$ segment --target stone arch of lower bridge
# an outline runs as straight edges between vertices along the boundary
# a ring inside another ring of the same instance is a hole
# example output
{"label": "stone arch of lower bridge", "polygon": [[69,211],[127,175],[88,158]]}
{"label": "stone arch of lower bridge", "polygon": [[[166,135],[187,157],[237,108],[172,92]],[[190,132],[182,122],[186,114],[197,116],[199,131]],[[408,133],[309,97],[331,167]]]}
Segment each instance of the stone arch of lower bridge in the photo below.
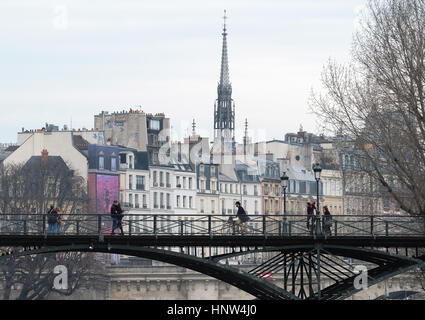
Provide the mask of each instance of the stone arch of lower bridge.
{"label": "stone arch of lower bridge", "polygon": [[[317,299],[321,300],[344,299],[361,290],[354,287],[354,280],[358,276],[345,262],[343,258],[350,258],[370,263],[375,266],[367,271],[368,286],[373,285],[398,274],[406,272],[424,265],[424,261],[419,258],[406,257],[368,249],[315,244],[311,245],[262,248],[206,258],[202,258],[184,253],[167,250],[145,247],[120,244],[116,245],[102,243],[62,246],[50,246],[40,247],[33,250],[23,250],[11,253],[16,256],[71,251],[113,253],[147,258],[172,264],[194,270],[230,284],[255,296],[260,299]],[[248,272],[244,272],[234,267],[219,262],[223,259],[253,252],[273,252],[277,254]],[[282,275],[282,287],[272,284],[266,279],[277,271],[281,271]],[[320,287],[325,277],[334,281],[326,287]],[[6,259],[8,255],[4,255],[1,259]]]}

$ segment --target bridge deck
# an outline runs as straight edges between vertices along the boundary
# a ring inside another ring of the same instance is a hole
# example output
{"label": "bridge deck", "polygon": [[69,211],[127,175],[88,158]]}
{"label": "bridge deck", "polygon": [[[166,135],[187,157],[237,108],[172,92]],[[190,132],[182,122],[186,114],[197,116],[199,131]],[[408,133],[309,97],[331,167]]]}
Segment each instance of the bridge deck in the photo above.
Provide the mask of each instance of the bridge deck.
{"label": "bridge deck", "polygon": [[129,236],[107,235],[30,235],[0,234],[0,246],[56,246],[87,243],[100,243],[123,244],[139,246],[205,246],[228,247],[272,247],[310,245],[317,243],[322,243],[330,245],[352,246],[363,247],[391,247],[416,248],[425,246],[425,236],[383,236],[379,237],[363,236],[352,237],[348,236],[341,236],[329,237],[319,236],[315,237],[311,236],[293,236],[289,237],[275,236],[255,236],[233,235],[208,236],[198,235],[133,235]]}

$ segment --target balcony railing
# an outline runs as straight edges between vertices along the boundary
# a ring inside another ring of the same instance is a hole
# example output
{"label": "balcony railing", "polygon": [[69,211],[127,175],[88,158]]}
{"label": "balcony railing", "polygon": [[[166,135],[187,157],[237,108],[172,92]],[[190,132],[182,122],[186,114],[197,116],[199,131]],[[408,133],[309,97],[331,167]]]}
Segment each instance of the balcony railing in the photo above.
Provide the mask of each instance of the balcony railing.
{"label": "balcony railing", "polygon": [[136,190],[145,190],[145,185],[143,184],[136,184]]}
{"label": "balcony railing", "polygon": [[158,183],[157,182],[153,182],[153,186],[156,187],[158,187]]}
{"label": "balcony railing", "polygon": [[167,183],[166,186],[167,188],[171,188],[171,184],[169,183]]}

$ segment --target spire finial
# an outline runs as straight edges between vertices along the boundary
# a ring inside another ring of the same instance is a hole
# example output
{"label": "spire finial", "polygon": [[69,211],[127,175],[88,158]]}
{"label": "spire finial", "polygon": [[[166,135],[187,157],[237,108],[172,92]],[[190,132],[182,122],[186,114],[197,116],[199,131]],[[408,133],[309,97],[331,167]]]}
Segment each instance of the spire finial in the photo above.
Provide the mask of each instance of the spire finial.
{"label": "spire finial", "polygon": [[196,126],[195,119],[193,119],[192,128],[192,134],[195,135],[196,131],[195,130]]}
{"label": "spire finial", "polygon": [[227,15],[226,14],[226,10],[224,10],[224,17],[223,15],[224,22],[224,26],[222,35],[223,37],[222,55],[221,68],[220,81],[220,85],[227,86],[230,84],[229,77],[228,57],[227,50],[227,38],[226,19],[228,19]]}

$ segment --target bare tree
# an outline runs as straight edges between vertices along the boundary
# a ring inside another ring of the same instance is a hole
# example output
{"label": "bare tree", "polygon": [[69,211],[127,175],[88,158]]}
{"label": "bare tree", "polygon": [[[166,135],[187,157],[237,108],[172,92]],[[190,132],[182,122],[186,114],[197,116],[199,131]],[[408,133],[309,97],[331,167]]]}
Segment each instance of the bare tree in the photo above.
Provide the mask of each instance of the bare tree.
{"label": "bare tree", "polygon": [[354,148],[352,153],[356,160],[357,166],[383,185],[388,192],[399,204],[403,210],[413,215],[425,215],[425,139],[425,0],[370,0],[361,22],[361,26],[354,36],[352,60],[350,64],[344,66],[332,61],[325,66],[322,75],[322,83],[325,90],[321,93],[314,92],[311,97],[310,105],[313,110],[332,131],[338,132],[349,139]]}
{"label": "bare tree", "polygon": [[[50,157],[45,161],[39,157],[32,157],[27,163],[0,167],[0,231],[14,231],[10,222],[22,219],[33,222],[28,224],[28,232],[40,233],[44,229],[39,214],[45,214],[50,205],[60,208],[64,213],[69,215],[87,212],[88,204],[87,188],[82,178],[75,176],[73,171],[69,167],[60,157]],[[74,252],[68,253],[37,255],[18,257],[11,255],[0,263],[0,273],[3,277],[3,299],[12,299],[12,287],[18,290],[17,299],[43,299],[53,292],[68,296],[80,287],[81,280],[99,269],[100,265],[91,254]],[[57,290],[53,288],[54,270],[55,265],[63,265],[68,268],[68,290]],[[22,226],[17,224],[18,231],[22,233]],[[19,248],[4,248],[8,250],[19,250]],[[67,228],[67,220],[65,219],[63,227]],[[31,216],[38,219],[31,220]]]}

